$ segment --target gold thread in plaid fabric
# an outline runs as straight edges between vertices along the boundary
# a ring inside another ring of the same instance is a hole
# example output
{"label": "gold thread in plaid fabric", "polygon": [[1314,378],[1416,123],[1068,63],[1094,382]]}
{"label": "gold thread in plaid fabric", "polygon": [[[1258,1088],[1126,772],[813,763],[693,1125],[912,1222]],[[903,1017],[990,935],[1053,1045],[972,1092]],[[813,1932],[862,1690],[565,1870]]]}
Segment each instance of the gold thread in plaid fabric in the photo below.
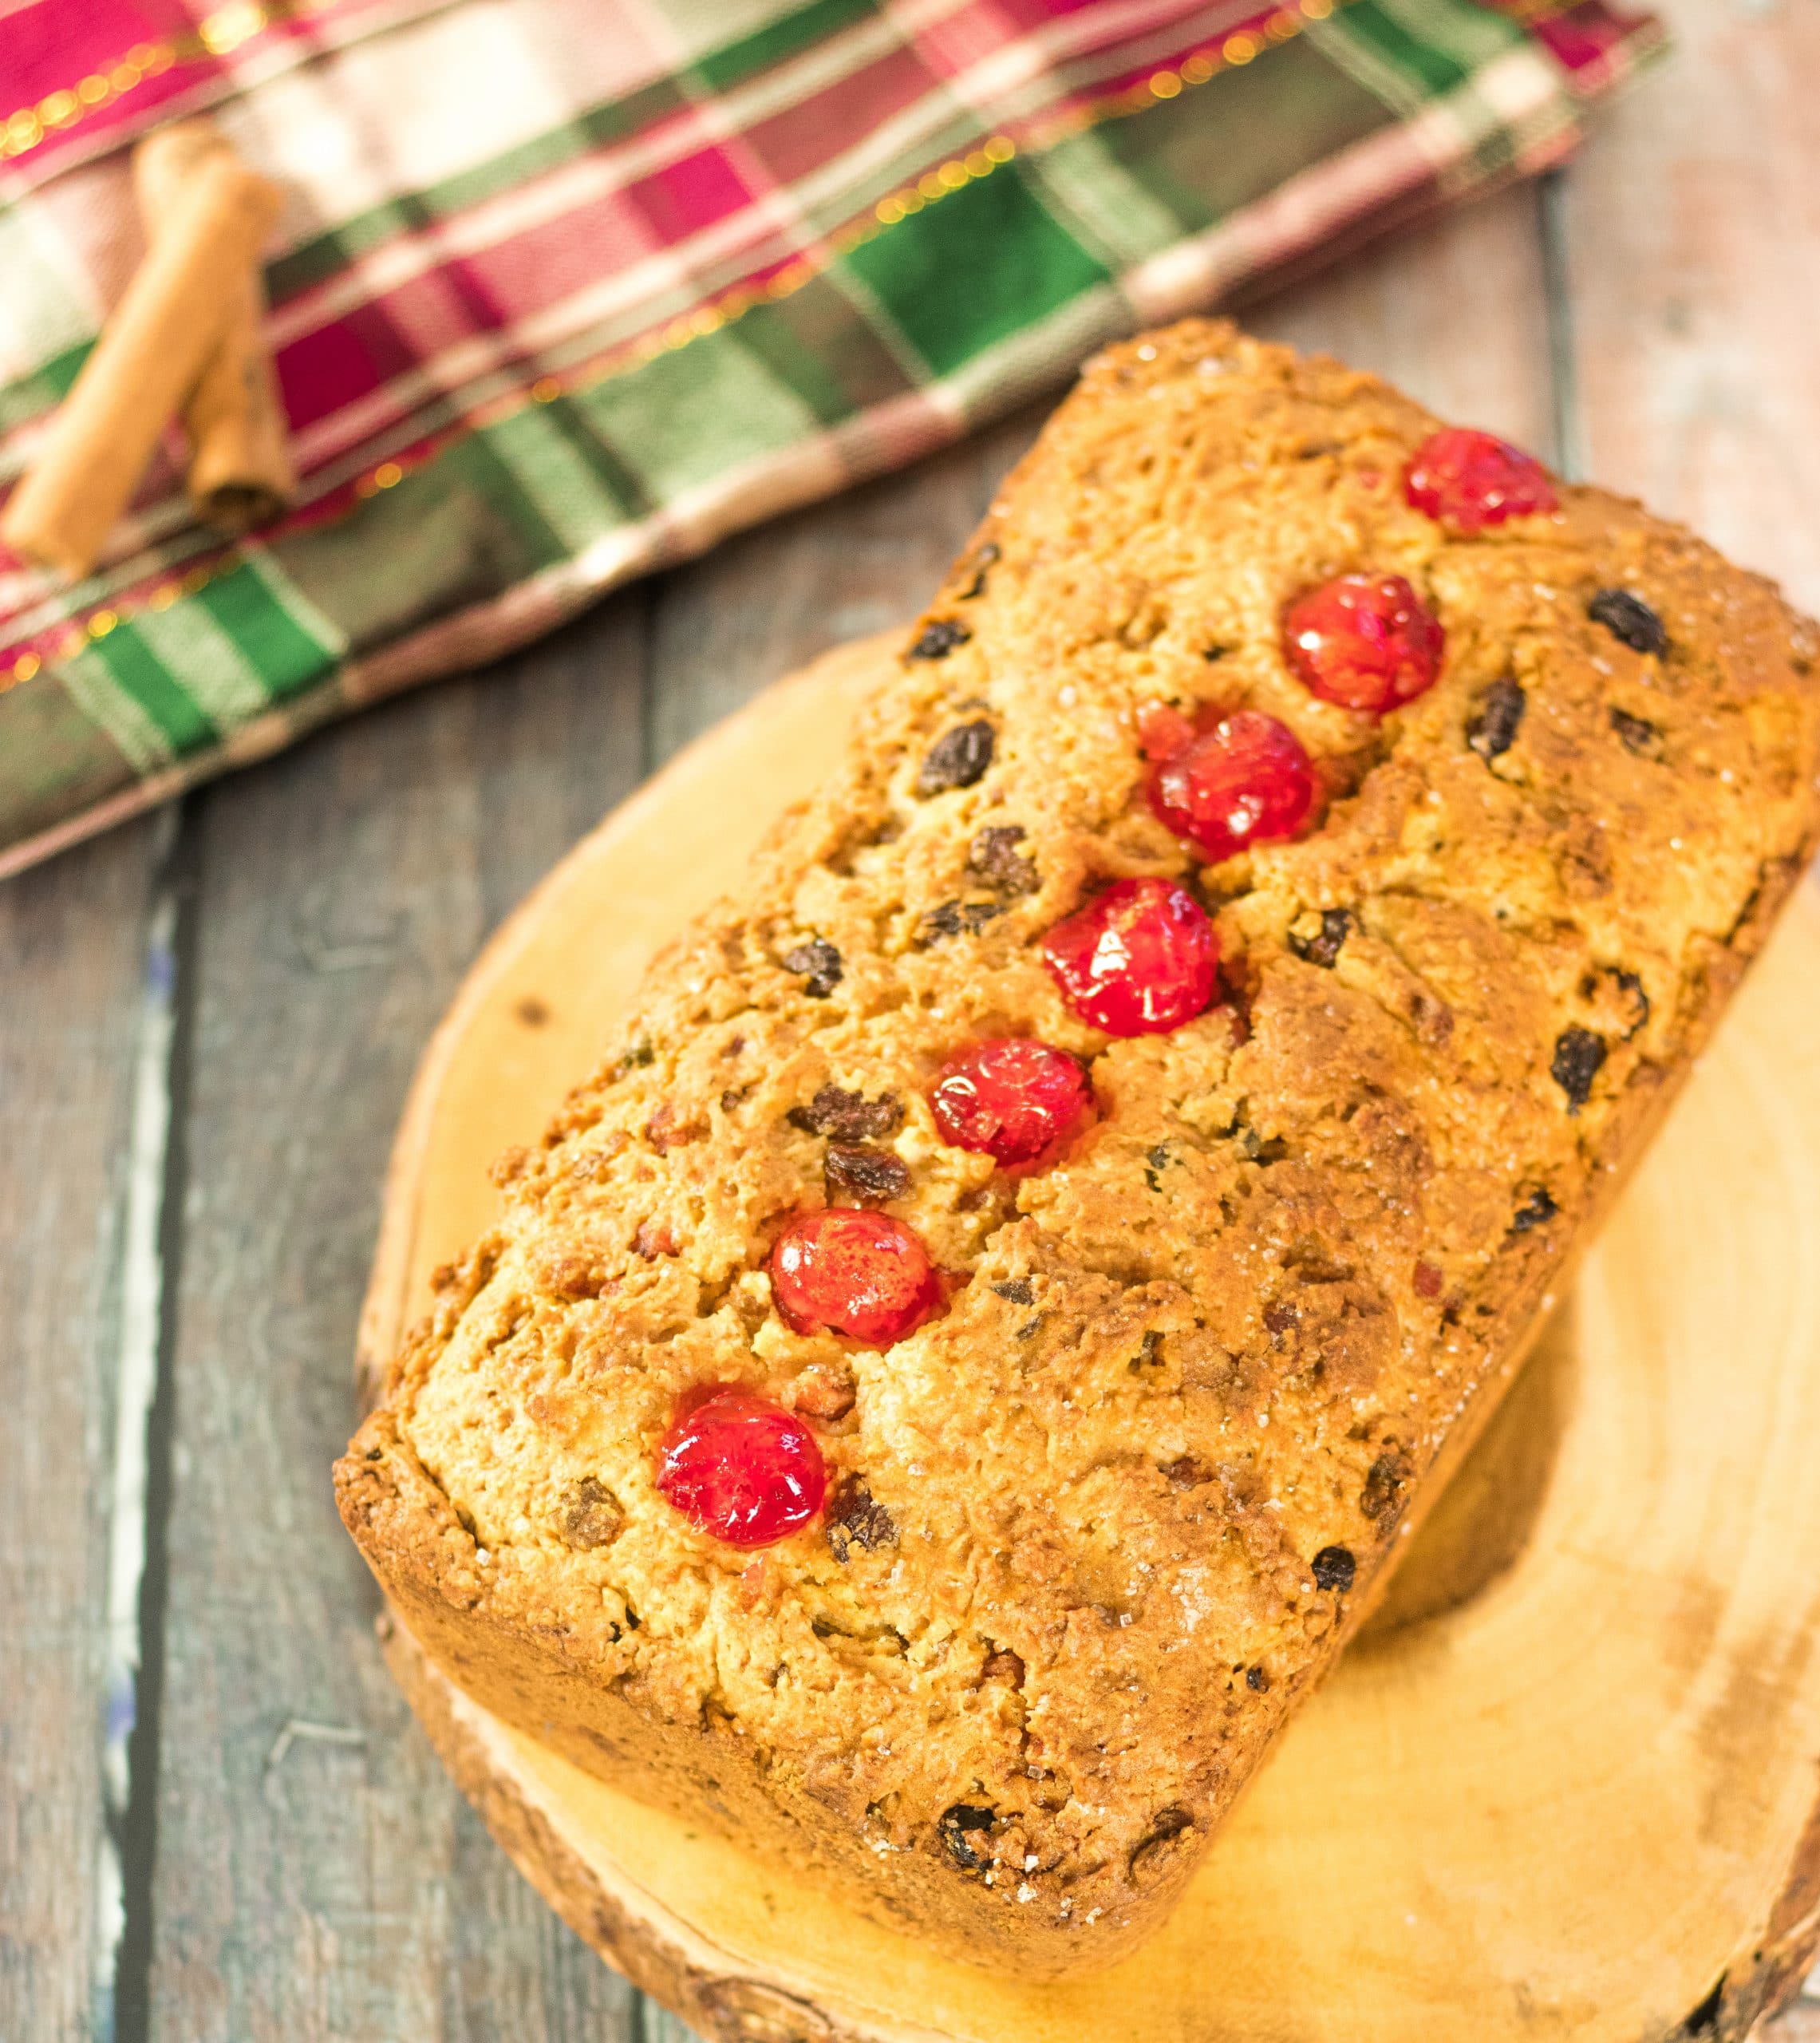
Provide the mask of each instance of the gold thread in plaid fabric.
{"label": "gold thread in plaid fabric", "polygon": [[38,147],[52,133],[69,130],[100,108],[113,102],[180,63],[229,55],[268,27],[325,10],[335,0],[231,0],[231,4],[204,18],[193,31],[179,37],[135,45],[112,63],[100,66],[69,87],[55,89],[32,105],[17,109],[0,123],[0,158],[17,158]]}

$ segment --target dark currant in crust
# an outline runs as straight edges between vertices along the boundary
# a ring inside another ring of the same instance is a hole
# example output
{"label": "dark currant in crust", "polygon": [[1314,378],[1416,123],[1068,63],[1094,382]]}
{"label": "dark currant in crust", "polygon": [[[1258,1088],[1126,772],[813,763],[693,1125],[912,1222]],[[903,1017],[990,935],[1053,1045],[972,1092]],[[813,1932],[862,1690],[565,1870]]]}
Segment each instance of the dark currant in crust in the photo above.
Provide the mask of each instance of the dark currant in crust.
{"label": "dark currant in crust", "polygon": [[827,999],[844,977],[844,966],[839,950],[823,939],[817,938],[786,953],[780,961],[785,970],[805,976],[804,992],[811,998]]}
{"label": "dark currant in crust", "polygon": [[1648,721],[1613,705],[1609,713],[1610,724],[1628,751],[1638,757],[1655,760],[1661,757],[1661,734],[1658,727]]}
{"label": "dark currant in crust", "polygon": [[938,619],[926,624],[905,656],[910,662],[937,662],[946,658],[957,647],[969,642],[972,634],[967,627],[955,619]]}
{"label": "dark currant in crust", "polygon": [[994,1810],[982,1806],[957,1804],[945,1810],[937,1824],[945,1847],[953,1863],[968,1872],[984,1872],[992,1863],[990,1851],[980,1848],[974,1841],[989,1836],[997,1820]]}
{"label": "dark currant in crust", "polygon": [[975,935],[1006,911],[1003,903],[994,901],[968,902],[950,901],[942,903],[924,917],[920,931],[921,939],[925,944],[965,935]]}
{"label": "dark currant in crust", "polygon": [[1370,1466],[1360,1499],[1360,1510],[1368,1518],[1377,1522],[1395,1516],[1400,1509],[1403,1495],[1413,1476],[1413,1466],[1405,1454],[1393,1449],[1380,1454]]}
{"label": "dark currant in crust", "polygon": [[988,826],[977,832],[969,845],[966,867],[969,876],[994,886],[1008,896],[1018,896],[1035,891],[1040,883],[1035,865],[1016,848],[1028,834],[1021,825]]}
{"label": "dark currant in crust", "polygon": [[1317,931],[1309,935],[1289,934],[1289,942],[1291,950],[1305,962],[1329,970],[1335,966],[1352,927],[1353,918],[1347,909],[1336,907],[1321,911]]}
{"label": "dark currant in crust", "polygon": [[1480,698],[1467,725],[1468,746],[1487,763],[1509,750],[1517,737],[1526,709],[1527,698],[1522,686],[1507,675],[1492,682]]}
{"label": "dark currant in crust", "polygon": [[925,799],[943,792],[965,788],[976,784],[990,767],[995,750],[994,725],[982,718],[950,728],[935,741],[921,765],[914,791]]}
{"label": "dark currant in crust", "polygon": [[824,1537],[835,1559],[846,1565],[856,1551],[873,1552],[897,1544],[898,1531],[889,1512],[873,1498],[862,1476],[850,1475],[843,1478],[828,1498]]}
{"label": "dark currant in crust", "polygon": [[1639,653],[1659,657],[1668,652],[1669,639],[1661,618],[1648,603],[1634,592],[1620,587],[1600,589],[1588,603],[1587,614],[1622,642]]}
{"label": "dark currant in crust", "polygon": [[852,1141],[874,1140],[894,1134],[904,1122],[904,1108],[895,1093],[887,1090],[870,1102],[859,1093],[829,1085],[820,1087],[808,1105],[791,1108],[787,1116],[791,1124],[808,1133]]}
{"label": "dark currant in crust", "polygon": [[911,1175],[908,1166],[891,1152],[863,1144],[831,1142],[824,1156],[824,1187],[830,1200],[851,1199],[857,1203],[885,1202],[902,1199],[910,1189]]}
{"label": "dark currant in crust", "polygon": [[1577,1113],[1589,1097],[1593,1084],[1606,1059],[1609,1048],[1601,1035],[1575,1025],[1562,1031],[1556,1041],[1550,1063],[1550,1074],[1566,1096],[1569,1113]]}
{"label": "dark currant in crust", "polygon": [[1356,1559],[1349,1548],[1333,1544],[1321,1550],[1313,1557],[1311,1569],[1316,1587],[1325,1591],[1343,1593],[1352,1588],[1356,1572]]}

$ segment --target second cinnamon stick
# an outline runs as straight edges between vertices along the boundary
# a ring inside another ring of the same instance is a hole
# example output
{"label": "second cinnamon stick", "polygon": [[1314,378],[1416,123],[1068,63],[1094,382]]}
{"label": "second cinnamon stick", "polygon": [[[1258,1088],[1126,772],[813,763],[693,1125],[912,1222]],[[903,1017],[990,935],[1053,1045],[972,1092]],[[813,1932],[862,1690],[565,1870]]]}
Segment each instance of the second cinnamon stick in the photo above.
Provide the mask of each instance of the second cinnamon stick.
{"label": "second cinnamon stick", "polygon": [[[264,300],[256,265],[240,280],[224,332],[184,408],[184,423],[191,448],[188,479],[190,499],[199,515],[235,531],[265,522],[282,510],[295,494],[295,474],[288,446],[286,422],[263,328]],[[140,144],[134,159],[135,188],[148,243],[156,243],[180,211],[185,190],[200,168],[215,154],[234,159],[231,145],[211,121],[198,118],[156,130]]]}

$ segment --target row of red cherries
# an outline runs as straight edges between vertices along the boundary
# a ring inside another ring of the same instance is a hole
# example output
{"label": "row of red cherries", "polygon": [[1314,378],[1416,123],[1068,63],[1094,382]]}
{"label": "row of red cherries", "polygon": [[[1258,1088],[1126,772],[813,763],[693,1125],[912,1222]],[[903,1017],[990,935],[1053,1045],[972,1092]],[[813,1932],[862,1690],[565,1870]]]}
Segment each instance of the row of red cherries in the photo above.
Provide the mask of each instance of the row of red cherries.
{"label": "row of red cherries", "polygon": [[[1048,932],[1043,954],[1068,1007],[1115,1038],[1170,1032],[1206,1010],[1215,995],[1218,943],[1206,914],[1181,885],[1155,878],[1119,882]],[[735,1387],[709,1387],[689,1398],[660,1447],[658,1488],[693,1525],[738,1548],[767,1547],[807,1524],[824,1504],[827,1470],[814,1437],[796,1414]],[[1160,705],[1142,723],[1151,808],[1168,826],[1214,863],[1252,844],[1289,840],[1303,830],[1317,802],[1317,779],[1305,747],[1285,724],[1246,709],[1197,724]],[[799,1334],[830,1333],[870,1348],[889,1348],[941,1310],[943,1284],[919,1236],[902,1222],[873,1209],[832,1207],[798,1212],[784,1227],[768,1259],[773,1295],[782,1319]],[[1378,715],[1416,698],[1436,681],[1444,646],[1443,629],[1401,575],[1344,575],[1296,599],[1283,616],[1283,649],[1289,666],[1316,697]],[[1092,1104],[1086,1076],[1073,1056],[1038,1041],[1013,1038],[976,1044],[946,1065],[929,1096],[932,1116],[945,1142],[1026,1170],[1053,1154]],[[1450,428],[1425,441],[1404,472],[1409,504],[1465,535],[1557,505],[1553,484],[1539,463],[1490,434]]]}

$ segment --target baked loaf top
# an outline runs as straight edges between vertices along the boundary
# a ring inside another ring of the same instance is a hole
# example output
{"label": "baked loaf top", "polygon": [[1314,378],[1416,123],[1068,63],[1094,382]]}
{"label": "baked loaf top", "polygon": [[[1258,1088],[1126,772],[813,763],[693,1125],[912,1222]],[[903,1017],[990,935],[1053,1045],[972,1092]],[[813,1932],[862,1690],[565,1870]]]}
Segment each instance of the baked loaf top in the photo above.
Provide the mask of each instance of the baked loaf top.
{"label": "baked loaf top", "polygon": [[[1051,1972],[1107,1959],[1158,1921],[1285,1714],[1326,1669],[1440,1447],[1489,1409],[1583,1223],[1703,1035],[1813,841],[1820,740],[1816,634],[1764,583],[1624,500],[1558,484],[1558,508],[1466,534],[1406,500],[1404,468],[1436,422],[1375,379],[1193,321],[1100,357],[1001,494],[823,794],[784,820],[740,896],[706,915],[653,965],[622,1043],[535,1149],[505,1160],[501,1225],[456,1270],[337,1472],[346,1522],[413,1630],[479,1697],[622,1784],[843,1878],[855,1902],[974,1957]],[[1113,879],[1184,880],[1212,914],[1223,961],[1217,1003],[1170,1032],[1115,1038],[1079,1018],[1044,959],[1044,936]],[[1313,760],[1321,801],[1303,834],[1208,865],[1152,811],[1143,745],[1158,706],[1259,709],[1290,727]],[[754,1554],[696,1530],[656,1487],[660,1445],[689,1393],[730,1383],[800,1415],[828,1464],[829,1504],[812,1524]],[[766,1259],[793,1214],[862,1203],[907,1222],[946,1276],[945,1309],[886,1349],[791,1328],[777,1311]],[[1383,717],[1317,699],[1285,660],[1282,615],[1297,594],[1348,571],[1405,576],[1447,634],[1437,684]],[[941,1139],[927,1094],[957,1049],[997,1037],[1034,1037],[1084,1061],[1094,1107],[1060,1151],[1020,1172]]]}

